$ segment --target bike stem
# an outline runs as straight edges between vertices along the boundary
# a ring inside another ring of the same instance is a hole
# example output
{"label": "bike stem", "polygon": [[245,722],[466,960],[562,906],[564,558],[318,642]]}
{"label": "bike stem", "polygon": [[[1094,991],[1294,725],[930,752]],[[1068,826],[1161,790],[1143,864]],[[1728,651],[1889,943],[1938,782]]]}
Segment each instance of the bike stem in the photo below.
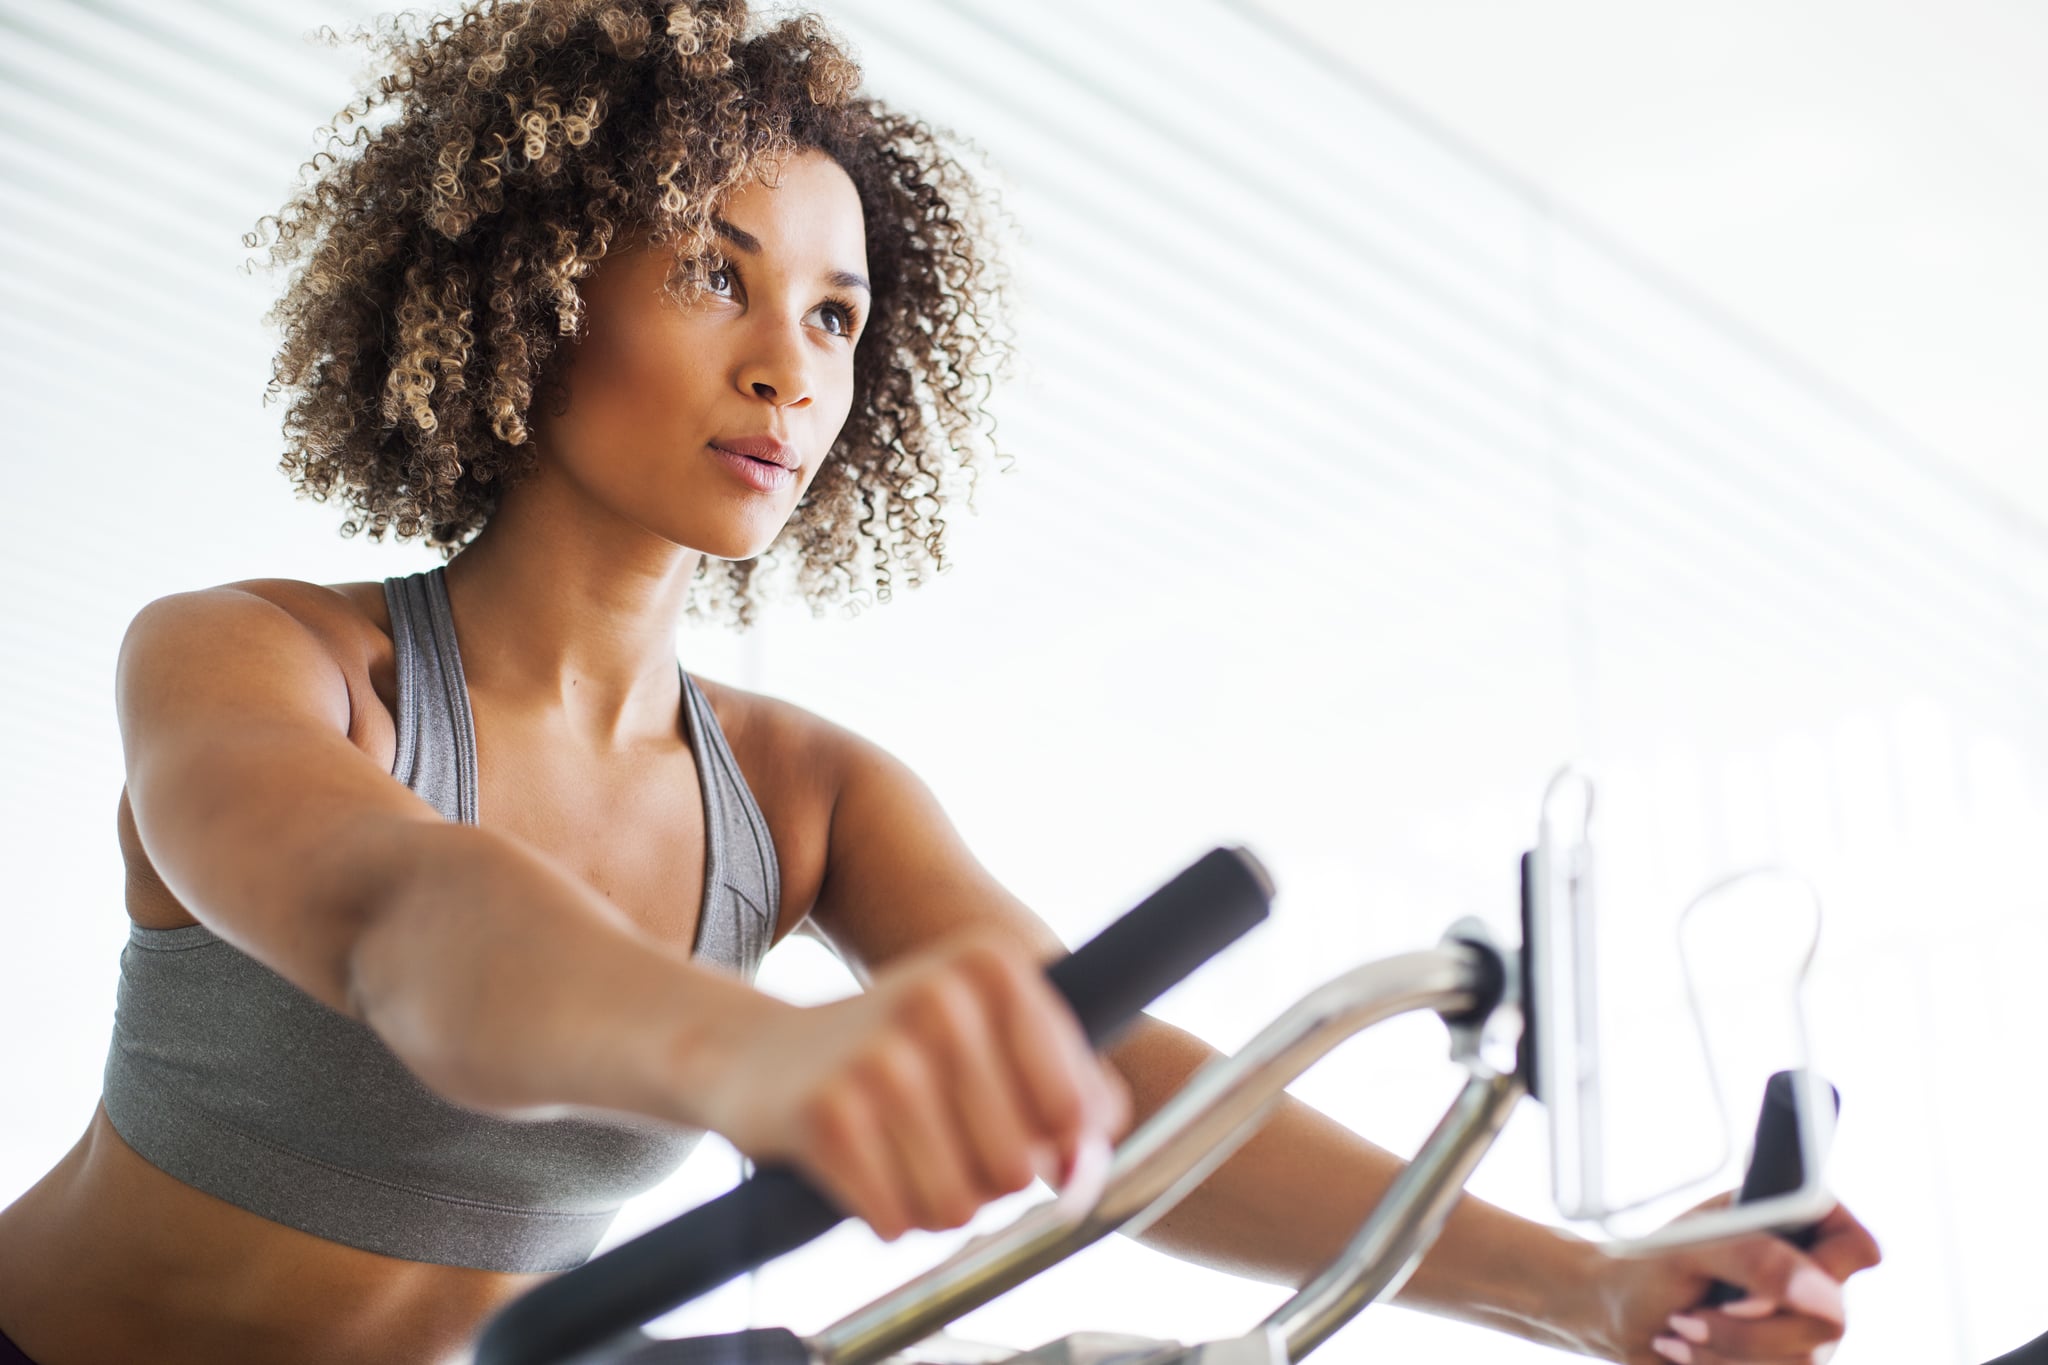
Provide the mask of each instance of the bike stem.
{"label": "bike stem", "polygon": [[970,1243],[941,1264],[804,1341],[816,1365],[874,1365],[1111,1232],[1138,1232],[1176,1205],[1257,1131],[1293,1081],[1351,1036],[1396,1015],[1433,1009],[1453,1027],[1454,1055],[1473,1075],[1417,1158],[1402,1172],[1337,1261],[1280,1308],[1266,1323],[1284,1334],[1290,1360],[1299,1359],[1371,1303],[1395,1291],[1437,1236],[1467,1177],[1489,1147],[1524,1089],[1518,1075],[1498,1072],[1480,1058],[1479,1037],[1499,1012],[1519,1013],[1519,994],[1510,964],[1476,925],[1460,924],[1438,947],[1365,964],[1329,982],[1291,1007],[1236,1054],[1207,1064],[1118,1149],[1103,1193],[1092,1208],[1077,1216],[1050,1202],[1033,1207],[1007,1228]]}

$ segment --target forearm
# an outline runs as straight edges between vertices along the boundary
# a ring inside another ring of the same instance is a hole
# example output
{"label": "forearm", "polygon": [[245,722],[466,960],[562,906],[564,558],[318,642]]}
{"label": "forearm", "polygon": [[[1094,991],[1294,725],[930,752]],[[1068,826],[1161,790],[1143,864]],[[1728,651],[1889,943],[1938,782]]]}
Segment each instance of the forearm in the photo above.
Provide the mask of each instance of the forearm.
{"label": "forearm", "polygon": [[[1301,1102],[1285,1098],[1261,1131],[1189,1197],[1152,1227],[1141,1240],[1178,1257],[1247,1277],[1292,1286],[1302,1284],[1334,1260],[1384,1193],[1404,1163]],[[1437,1243],[1396,1298],[1401,1303],[1569,1349],[1581,1348],[1580,1321],[1591,1321],[1594,1250],[1583,1242],[1467,1196],[1456,1206]],[[1171,1097],[1193,1071],[1218,1054],[1181,1030],[1147,1020],[1111,1056],[1131,1089],[1140,1122]]]}
{"label": "forearm", "polygon": [[371,1027],[430,1088],[459,1103],[500,1112],[540,1112],[556,1106],[591,1107],[632,1113],[693,1126],[706,1126],[698,1101],[720,1083],[719,1063],[762,1012],[789,1008],[647,936],[594,891],[557,864],[519,842],[475,826],[418,822],[390,831],[392,875],[375,905],[366,911],[348,963],[349,1011]]}

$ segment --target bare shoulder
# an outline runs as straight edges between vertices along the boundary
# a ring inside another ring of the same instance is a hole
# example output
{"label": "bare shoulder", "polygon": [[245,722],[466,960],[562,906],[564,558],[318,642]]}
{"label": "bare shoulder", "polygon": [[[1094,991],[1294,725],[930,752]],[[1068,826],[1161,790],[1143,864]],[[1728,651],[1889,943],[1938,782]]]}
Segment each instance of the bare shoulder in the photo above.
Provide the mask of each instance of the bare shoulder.
{"label": "bare shoulder", "polygon": [[289,578],[258,578],[171,594],[149,603],[136,618],[130,632],[162,629],[189,636],[195,649],[211,644],[204,634],[212,624],[227,626],[241,605],[254,598],[275,608],[303,631],[335,665],[347,694],[349,738],[388,767],[395,744],[396,665],[381,585],[374,582],[323,585]]}
{"label": "bare shoulder", "polygon": [[238,592],[264,599],[286,612],[319,637],[331,643],[340,655],[352,657],[381,641],[384,648],[390,647],[390,620],[380,583],[359,582],[325,585],[292,579],[267,578],[245,580],[224,585],[216,591]]}
{"label": "bare shoulder", "polygon": [[848,746],[860,743],[857,735],[805,708],[782,699],[719,682],[693,673],[692,677],[709,702],[729,744],[745,766],[750,757],[761,760],[764,772],[786,768],[804,771],[836,756]]}
{"label": "bare shoulder", "polygon": [[388,642],[390,621],[383,605],[380,585],[373,583],[322,585],[294,579],[260,577],[168,594],[145,606],[143,615],[205,610],[207,604],[254,597],[277,607],[318,638],[346,646],[346,653],[361,645],[366,631],[382,632]]}
{"label": "bare shoulder", "polygon": [[826,873],[832,815],[846,772],[865,742],[852,732],[792,702],[692,675],[711,707],[744,778],[768,822],[780,865],[783,894],[778,936],[796,927],[813,908]]}
{"label": "bare shoulder", "polygon": [[793,704],[734,688],[702,684],[722,726],[732,728],[734,753],[770,820],[789,887],[792,862],[801,867],[801,900],[786,894],[781,931],[803,922],[859,973],[867,974],[954,933],[971,931],[1004,937],[1035,958],[1045,959],[1064,951],[1057,936],[979,863],[929,786],[905,762],[878,743]]}
{"label": "bare shoulder", "polygon": [[1038,951],[1058,949],[1058,942],[979,866],[927,786],[901,761],[880,745],[790,702],[706,681],[702,688],[770,825],[783,873],[784,897],[778,935],[806,922],[849,961],[873,968],[967,923],[1001,923]]}
{"label": "bare shoulder", "polygon": [[[130,771],[119,801],[116,826],[127,869],[127,906],[132,919],[150,928],[175,928],[197,919],[169,890],[143,844],[137,814],[137,766],[167,752],[186,780],[197,781],[183,765],[195,747],[219,753],[220,741],[246,732],[253,711],[264,710],[347,738],[388,772],[396,748],[389,698],[395,694],[387,620],[381,629],[355,588],[376,584],[328,587],[292,579],[254,579],[168,594],[144,605],[127,628],[117,669],[117,705]],[[390,680],[385,695],[379,696],[379,676]]]}

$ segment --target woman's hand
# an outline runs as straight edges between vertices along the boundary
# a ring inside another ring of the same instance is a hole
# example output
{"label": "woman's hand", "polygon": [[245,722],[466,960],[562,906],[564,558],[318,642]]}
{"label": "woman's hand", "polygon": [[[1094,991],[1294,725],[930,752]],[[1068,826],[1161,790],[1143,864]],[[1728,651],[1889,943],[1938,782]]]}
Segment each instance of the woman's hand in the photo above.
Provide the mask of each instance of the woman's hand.
{"label": "woman's hand", "polygon": [[910,1230],[960,1227],[987,1201],[1023,1188],[1038,1174],[1064,1183],[1083,1165],[1099,1171],[1109,1144],[1128,1124],[1129,1098],[1121,1079],[1092,1053],[1071,1012],[1030,959],[1008,945],[974,936],[890,966],[859,996],[821,1006],[775,1010],[732,1047],[723,1080],[705,1106],[712,1127],[755,1160],[795,1164],[840,1206],[889,1241]]}
{"label": "woman's hand", "polygon": [[[1804,1253],[1778,1237],[1758,1234],[1640,1261],[1617,1261],[1603,1288],[1605,1327],[1596,1344],[1600,1354],[1629,1365],[1721,1365],[1725,1362],[1771,1362],[1786,1365],[1819,1365],[1830,1357],[1846,1326],[1842,1285],[1850,1275],[1878,1264],[1882,1256],[1871,1234],[1839,1203],[1820,1223],[1817,1242]],[[1715,1280],[1725,1280],[1745,1290],[1745,1298],[1715,1309],[1698,1306]]]}

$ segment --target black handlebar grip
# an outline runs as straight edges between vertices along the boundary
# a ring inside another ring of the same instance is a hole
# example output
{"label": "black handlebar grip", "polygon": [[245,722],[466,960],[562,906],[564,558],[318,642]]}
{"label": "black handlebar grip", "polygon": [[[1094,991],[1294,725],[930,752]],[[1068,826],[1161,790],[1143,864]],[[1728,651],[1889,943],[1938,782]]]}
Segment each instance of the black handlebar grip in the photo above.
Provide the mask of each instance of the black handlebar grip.
{"label": "black handlebar grip", "polygon": [[635,1345],[616,1358],[616,1365],[814,1365],[813,1355],[804,1340],[786,1328],[758,1328],[720,1335],[668,1340],[658,1339]]}
{"label": "black handlebar grip", "polygon": [[[1737,1203],[1751,1203],[1793,1191],[1805,1182],[1794,1072],[1780,1070],[1769,1078],[1755,1129],[1754,1144]],[[1703,1306],[1716,1307],[1744,1298],[1746,1290],[1724,1281],[1715,1281],[1703,1300]],[[1810,1249],[1817,1237],[1816,1226],[1782,1230],[1777,1234],[1802,1250]],[[1837,1114],[1840,1106],[1839,1091],[1828,1085]]]}
{"label": "black handlebar grip", "polygon": [[1274,889],[1265,868],[1247,849],[1217,849],[1209,852],[1071,954],[1047,966],[1047,980],[1069,1005],[1092,1047],[1100,1049],[1115,1038],[1147,1006],[1265,919]]}
{"label": "black handlebar grip", "polygon": [[[533,1289],[498,1313],[479,1339],[473,1365],[552,1365],[596,1346],[813,1240],[844,1220],[845,1215],[793,1169],[768,1168],[724,1194]],[[1071,1006],[1092,1046],[1101,1047],[1134,1019],[1142,1008],[1267,917],[1273,886],[1263,866],[1245,849],[1213,849],[1087,943],[1047,968],[1047,979]]]}

